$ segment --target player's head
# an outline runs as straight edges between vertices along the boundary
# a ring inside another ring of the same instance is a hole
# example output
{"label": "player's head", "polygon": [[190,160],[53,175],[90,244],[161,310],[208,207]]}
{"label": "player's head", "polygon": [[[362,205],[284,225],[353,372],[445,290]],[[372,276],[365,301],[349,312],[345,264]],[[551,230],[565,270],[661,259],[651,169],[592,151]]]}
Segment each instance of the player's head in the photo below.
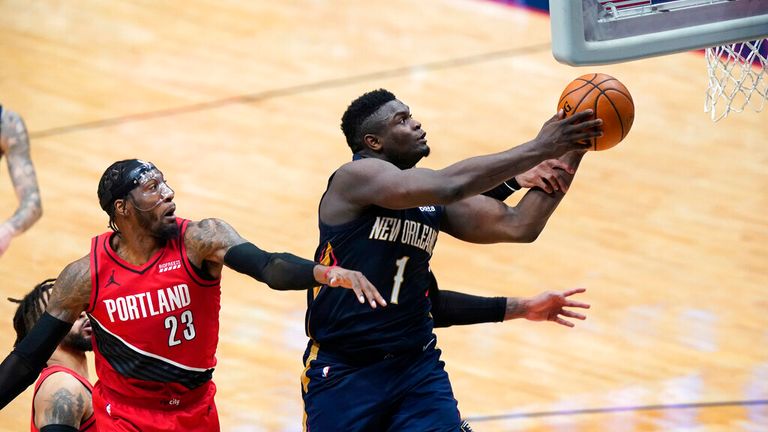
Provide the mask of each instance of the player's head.
{"label": "player's head", "polygon": [[109,226],[117,232],[120,224],[133,223],[165,241],[176,235],[178,231],[175,220],[175,206],[172,202],[175,194],[165,181],[162,173],[151,163],[136,159],[129,159],[113,163],[102,175],[97,192],[101,208],[109,215]]}
{"label": "player's head", "polygon": [[342,116],[341,128],[353,153],[372,153],[384,158],[402,168],[409,168],[413,166],[422,158],[428,156],[430,150],[425,139],[426,134],[421,127],[420,123],[412,118],[409,107],[397,99],[394,94],[384,89],[379,89],[364,94],[353,101]]}
{"label": "player's head", "polygon": [[[13,323],[17,336],[14,346],[18,344],[29,332],[45,311],[55,279],[47,279],[34,287],[31,291],[20,300],[8,298],[9,301],[19,304],[16,311],[13,319]],[[92,346],[91,338],[92,334],[89,320],[84,311],[73,325],[69,332],[61,342],[59,346],[79,351],[92,351]]]}

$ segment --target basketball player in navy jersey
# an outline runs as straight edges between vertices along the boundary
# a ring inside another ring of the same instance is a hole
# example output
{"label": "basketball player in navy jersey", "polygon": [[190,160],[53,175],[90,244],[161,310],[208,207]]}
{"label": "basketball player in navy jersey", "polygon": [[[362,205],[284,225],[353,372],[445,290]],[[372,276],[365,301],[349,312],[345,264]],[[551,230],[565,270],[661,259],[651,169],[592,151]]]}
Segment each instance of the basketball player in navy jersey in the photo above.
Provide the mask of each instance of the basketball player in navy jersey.
{"label": "basketball player in navy jersey", "polygon": [[[23,119],[16,113],[0,105],[0,158],[5,156],[10,176],[18,201],[18,205],[12,216],[0,225],[0,257],[7,250],[13,238],[19,235],[31,227],[42,215],[41,200],[35,170],[30,155],[30,148],[28,135]],[[7,204],[2,208],[11,208]]]}
{"label": "basketball player in navy jersey", "polygon": [[[384,89],[369,92],[352,102],[342,118],[342,129],[353,154],[353,161],[340,167],[331,177],[319,207],[320,241],[316,256],[321,263],[359,270],[375,284],[390,305],[374,311],[355,306],[353,297],[325,286],[308,291],[307,332],[310,339],[304,358],[306,368],[301,381],[305,406],[305,428],[310,431],[459,431],[462,427],[456,401],[436,345],[428,290],[436,285],[428,264],[440,230],[472,243],[531,242],[536,238],[563,197],[562,189],[549,194],[539,189],[529,190],[514,209],[481,194],[548,159],[559,158],[575,171],[588,147],[580,142],[601,135],[599,119],[591,120],[591,110],[565,119],[562,111],[546,122],[535,139],[503,152],[467,159],[440,170],[414,168],[418,161],[429,154],[425,132],[412,116],[408,107]],[[581,305],[566,298],[561,304],[553,304],[546,312],[547,320],[564,321],[563,317],[579,318],[575,312],[563,308]],[[569,185],[574,174],[564,173],[565,183]]]}
{"label": "basketball player in navy jersey", "polygon": [[290,254],[265,252],[243,238],[226,222],[216,219],[189,221],[176,216],[173,191],[166,182],[162,172],[151,163],[130,159],[113,163],[99,181],[98,196],[101,207],[109,216],[110,231],[93,238],[89,255],[69,264],[57,278],[47,309],[32,329],[0,366],[0,408],[6,405],[33,381],[55,348],[84,310],[87,314],[92,328],[98,380],[94,387],[93,402],[96,424],[100,431],[216,431],[220,429],[214,398],[216,388],[211,379],[216,362],[215,353],[218,341],[221,273],[224,266],[249,275],[277,290],[307,289],[322,284],[352,289],[355,298],[371,307],[387,305],[376,290],[360,272],[321,265]]}
{"label": "basketball player in navy jersey", "polygon": [[[96,431],[94,415],[91,396],[93,389],[88,377],[88,366],[85,352],[92,351],[90,323],[84,311],[48,360],[34,387],[33,403],[30,428],[31,432],[59,432]],[[17,335],[16,344],[23,340],[45,311],[55,279],[47,279],[34,287],[22,300],[8,299],[19,304],[13,319],[14,326]]]}

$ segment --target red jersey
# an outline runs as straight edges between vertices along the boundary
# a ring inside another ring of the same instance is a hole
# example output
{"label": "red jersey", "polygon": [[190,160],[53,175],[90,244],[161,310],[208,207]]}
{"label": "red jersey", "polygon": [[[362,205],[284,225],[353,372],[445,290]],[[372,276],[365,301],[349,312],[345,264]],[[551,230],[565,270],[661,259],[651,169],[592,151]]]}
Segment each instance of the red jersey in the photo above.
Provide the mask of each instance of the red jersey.
{"label": "red jersey", "polygon": [[[34,398],[43,382],[52,374],[60,372],[67,373],[75,378],[91,393],[93,393],[93,387],[89,381],[77,373],[73,370],[63,366],[57,365],[53,366],[50,366],[43,369],[34,387],[32,411],[31,432],[39,432],[39,430],[36,426],[34,421],[35,417]],[[96,431],[94,414],[91,414],[86,421],[82,422],[79,429],[81,431],[87,431],[94,432]]]}
{"label": "red jersey", "polygon": [[189,221],[178,218],[179,235],[166,243],[146,264],[135,266],[121,259],[109,244],[114,232],[108,232],[93,238],[90,259],[92,290],[88,309],[93,335],[96,371],[99,378],[98,386],[111,396],[132,404],[153,408],[171,409],[182,406],[208,392],[216,360],[215,356],[218,340],[220,300],[220,278],[209,279],[188,260],[183,239]]}

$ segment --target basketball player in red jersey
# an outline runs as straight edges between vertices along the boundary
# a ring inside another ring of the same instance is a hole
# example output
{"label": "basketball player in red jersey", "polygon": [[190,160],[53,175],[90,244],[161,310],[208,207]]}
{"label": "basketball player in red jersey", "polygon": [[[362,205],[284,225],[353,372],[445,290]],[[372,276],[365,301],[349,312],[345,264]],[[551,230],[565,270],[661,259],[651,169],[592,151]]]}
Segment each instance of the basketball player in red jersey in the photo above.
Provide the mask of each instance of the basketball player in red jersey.
{"label": "basketball player in red jersey", "polygon": [[109,224],[113,231],[93,237],[90,254],[68,265],[57,278],[47,309],[36,325],[0,366],[0,407],[5,406],[33,380],[52,351],[83,310],[87,313],[92,327],[98,382],[94,385],[93,401],[96,424],[100,431],[216,431],[220,429],[214,398],[216,388],[211,379],[216,362],[215,355],[218,340],[221,272],[224,265],[261,281],[278,290],[298,290],[326,284],[352,289],[361,303],[385,306],[386,302],[362,274],[339,267],[328,267],[285,253],[267,253],[243,238],[226,222],[216,219],[190,221],[176,217],[173,191],[166,182],[162,173],[152,163],[131,159],[113,163],[103,174],[98,189],[99,204],[109,216]]}
{"label": "basketball player in red jersey", "polygon": [[[47,361],[47,366],[42,372],[35,385],[31,421],[31,432],[67,432],[86,431],[95,432],[91,393],[93,388],[88,378],[88,368],[85,352],[92,350],[91,337],[91,329],[87,315],[83,312],[72,328]],[[47,305],[54,279],[48,279],[37,285],[22,300],[8,299],[13,302],[19,303],[13,321],[17,336],[16,345],[23,339],[43,314]]]}

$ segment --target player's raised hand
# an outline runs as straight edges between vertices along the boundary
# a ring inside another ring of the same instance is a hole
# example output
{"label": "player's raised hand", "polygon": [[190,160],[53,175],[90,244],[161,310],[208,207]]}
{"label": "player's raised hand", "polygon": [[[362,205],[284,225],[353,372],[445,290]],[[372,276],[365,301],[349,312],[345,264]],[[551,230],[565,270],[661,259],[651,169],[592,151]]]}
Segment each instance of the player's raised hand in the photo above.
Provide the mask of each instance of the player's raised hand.
{"label": "player's raised hand", "polygon": [[553,156],[557,157],[569,151],[576,150],[588,150],[589,146],[586,142],[593,138],[599,137],[603,135],[601,128],[603,121],[600,119],[594,119],[594,110],[588,109],[566,117],[563,110],[558,111],[552,118],[545,122],[536,138],[539,143],[551,147],[553,151]]}
{"label": "player's raised hand", "polygon": [[574,169],[564,162],[558,159],[548,159],[531,169],[515,177],[516,180],[521,187],[528,188],[538,187],[548,193],[555,191],[567,192],[569,184],[565,176],[565,173],[572,174],[576,173]]}
{"label": "player's raised hand", "polygon": [[553,321],[559,324],[570,327],[574,327],[574,323],[563,318],[565,317],[582,320],[586,319],[585,315],[563,308],[578,308],[589,309],[591,305],[568,299],[572,295],[585,292],[585,288],[578,288],[560,292],[548,291],[529,298],[522,301],[524,309],[523,317],[532,321]]}
{"label": "player's raised hand", "polygon": [[346,269],[341,267],[332,266],[327,268],[324,273],[326,279],[325,283],[329,286],[334,287],[340,287],[353,290],[357,298],[360,303],[365,303],[366,299],[370,304],[372,308],[376,308],[377,304],[385,307],[387,303],[370,281],[360,272]]}

